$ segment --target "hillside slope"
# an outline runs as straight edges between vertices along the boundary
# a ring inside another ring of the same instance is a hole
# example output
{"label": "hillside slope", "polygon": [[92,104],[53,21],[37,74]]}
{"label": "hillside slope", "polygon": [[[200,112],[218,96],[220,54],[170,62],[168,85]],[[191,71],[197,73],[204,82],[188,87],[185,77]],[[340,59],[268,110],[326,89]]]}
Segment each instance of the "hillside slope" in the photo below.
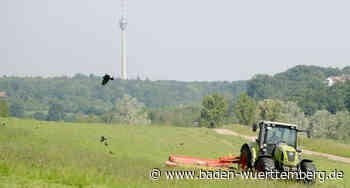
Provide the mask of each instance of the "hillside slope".
{"label": "hillside slope", "polygon": [[306,115],[311,115],[318,110],[325,109],[332,113],[336,113],[337,111],[350,110],[350,97],[348,94],[350,90],[350,82],[336,84],[330,87],[326,84],[326,79],[331,76],[350,75],[350,66],[341,69],[335,68],[327,68],[315,66],[299,65],[284,72],[276,74],[272,76],[261,74],[257,75],[247,82],[247,89],[248,95],[260,100],[263,99],[278,99],[296,101]]}
{"label": "hillside slope", "polygon": [[67,77],[41,78],[42,77],[0,77],[0,91],[6,92],[10,105],[17,103],[24,105],[25,111],[47,111],[50,103],[57,102],[63,105],[66,113],[100,114],[107,110],[109,110],[114,106],[115,102],[126,94],[137,98],[137,100],[143,103],[149,108],[169,106],[176,106],[180,105],[200,102],[203,96],[218,92],[231,98],[236,96],[246,90],[245,81],[223,82],[192,82],[170,81],[129,80],[123,80],[117,79],[108,83],[105,87],[101,85],[102,78],[94,75],[87,76],[78,74],[71,78]]}
{"label": "hillside slope", "polygon": [[[163,163],[170,154],[174,154],[216,158],[220,156],[225,156],[230,153],[238,154],[241,144],[245,141],[237,137],[218,135],[212,130],[204,128],[185,128],[166,126],[138,126],[91,124],[86,125],[82,124],[41,122],[32,120],[6,119],[0,119],[7,122],[7,126],[0,128],[0,187],[26,187],[30,186],[41,187],[159,187],[212,187],[214,183],[216,187],[288,187],[292,188],[305,186],[301,184],[287,183],[276,181],[260,181],[235,179],[231,180],[182,180],[176,181],[163,178],[157,182],[150,180],[149,173],[151,169],[156,168],[163,170],[171,170],[164,167]],[[330,161],[323,158],[312,157],[316,162],[318,169],[327,170],[339,169],[344,171],[346,175],[350,173],[348,164]],[[319,183],[318,187],[346,187],[350,185],[349,178],[342,180],[330,180],[323,184]],[[104,146],[100,141],[101,136],[107,137],[112,154],[107,153]]]}

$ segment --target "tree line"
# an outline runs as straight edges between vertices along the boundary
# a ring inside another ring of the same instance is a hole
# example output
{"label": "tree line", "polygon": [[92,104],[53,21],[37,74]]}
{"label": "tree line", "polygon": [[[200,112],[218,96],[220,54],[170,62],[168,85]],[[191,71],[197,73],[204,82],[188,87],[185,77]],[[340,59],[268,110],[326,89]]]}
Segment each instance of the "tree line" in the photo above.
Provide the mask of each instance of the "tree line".
{"label": "tree line", "polygon": [[325,138],[345,141],[350,143],[350,113],[346,110],[342,111],[338,111],[335,113],[331,113],[326,110],[318,110],[312,115],[306,115],[298,105],[296,102],[290,101],[282,101],[278,99],[266,99],[258,101],[251,97],[249,97],[247,93],[242,93],[235,104],[236,115],[240,124],[251,126],[254,123],[260,120],[276,121],[296,124],[299,128],[309,130],[315,138]]}
{"label": "tree line", "polygon": [[337,83],[329,87],[325,82],[326,78],[350,73],[350,66],[342,69],[311,66],[297,66],[273,76],[263,75],[256,75],[249,81],[226,82],[190,82],[135,80],[115,80],[105,87],[101,87],[101,78],[93,75],[87,76],[78,74],[71,78],[66,77],[46,78],[27,78],[5,77],[0,78],[0,91],[6,91],[9,98],[0,100],[0,116],[6,117],[10,116],[32,118],[40,120],[78,122],[97,122],[123,124],[163,124],[181,126],[191,126],[216,127],[226,124],[240,123],[249,126],[259,120],[283,121],[297,124],[303,128],[312,130],[313,134],[321,137],[344,140],[348,140],[350,136],[349,130],[350,90],[350,82]]}
{"label": "tree line", "polygon": [[278,74],[272,76],[260,74],[255,76],[247,82],[247,94],[257,100],[270,99],[277,99],[285,101],[295,101],[301,109],[308,117],[320,110],[326,110],[333,114],[345,110],[350,111],[350,82],[346,81],[345,83],[339,82],[329,87],[325,82],[327,78],[333,76],[350,75],[350,65],[342,69],[336,68],[326,68],[315,66],[310,66],[300,65]]}
{"label": "tree line", "polygon": [[[105,87],[101,85],[102,78],[100,76],[77,74],[72,77],[55,77],[51,78],[33,77],[8,77],[6,76],[0,77],[0,91],[6,92],[8,105],[11,110],[12,116],[19,117],[45,119],[44,116],[51,116],[50,109],[63,108],[65,115],[65,121],[71,121],[74,116],[81,115],[94,115],[99,116],[112,110],[115,106],[115,102],[127,95],[136,99],[150,109],[181,106],[186,104],[199,103],[203,97],[217,92],[221,93],[230,98],[235,97],[241,92],[246,90],[246,81],[222,82],[192,82],[170,81],[155,81],[136,79],[126,80],[117,79],[108,83]],[[48,119],[57,119],[57,117],[49,117]]]}

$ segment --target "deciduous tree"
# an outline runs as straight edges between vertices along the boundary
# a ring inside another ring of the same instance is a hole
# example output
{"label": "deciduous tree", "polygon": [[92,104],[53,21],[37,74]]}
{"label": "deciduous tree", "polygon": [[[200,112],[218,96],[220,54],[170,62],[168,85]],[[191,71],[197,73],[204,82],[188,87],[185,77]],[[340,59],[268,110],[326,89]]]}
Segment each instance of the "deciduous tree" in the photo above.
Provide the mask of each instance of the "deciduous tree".
{"label": "deciduous tree", "polygon": [[54,102],[50,105],[50,107],[48,113],[47,120],[50,121],[59,121],[63,120],[65,115],[63,106],[61,104]]}
{"label": "deciduous tree", "polygon": [[249,97],[247,93],[242,93],[237,100],[235,105],[236,109],[235,108],[235,113],[238,119],[240,124],[247,125],[251,125],[255,122],[256,118],[256,103],[254,99],[250,97]]}
{"label": "deciduous tree", "polygon": [[258,108],[257,109],[259,117],[263,120],[274,121],[283,120],[284,118],[282,113],[283,107],[283,102],[279,100],[266,99],[262,101],[261,100],[258,104]]}
{"label": "deciduous tree", "polygon": [[206,126],[210,128],[218,127],[218,126],[222,125],[224,118],[226,112],[228,108],[227,102],[225,97],[221,95],[216,93],[217,94],[210,95],[203,98],[200,119],[200,123],[202,126]]}
{"label": "deciduous tree", "polygon": [[125,124],[150,124],[150,120],[148,118],[148,114],[144,104],[137,101],[137,99],[132,97],[128,95],[123,95],[125,96],[121,99],[117,100],[116,105],[116,109],[114,113],[113,120],[115,122]]}

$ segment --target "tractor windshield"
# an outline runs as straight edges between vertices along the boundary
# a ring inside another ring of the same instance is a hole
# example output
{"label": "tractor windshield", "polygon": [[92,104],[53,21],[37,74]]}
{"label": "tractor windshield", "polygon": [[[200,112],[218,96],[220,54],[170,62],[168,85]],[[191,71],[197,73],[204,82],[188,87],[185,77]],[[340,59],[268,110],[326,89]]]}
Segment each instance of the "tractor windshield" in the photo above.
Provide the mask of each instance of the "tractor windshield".
{"label": "tractor windshield", "polygon": [[289,145],[293,147],[296,147],[297,132],[296,129],[294,129],[286,127],[278,126],[269,126],[267,127],[266,138],[266,144],[275,144],[279,142],[284,142]]}

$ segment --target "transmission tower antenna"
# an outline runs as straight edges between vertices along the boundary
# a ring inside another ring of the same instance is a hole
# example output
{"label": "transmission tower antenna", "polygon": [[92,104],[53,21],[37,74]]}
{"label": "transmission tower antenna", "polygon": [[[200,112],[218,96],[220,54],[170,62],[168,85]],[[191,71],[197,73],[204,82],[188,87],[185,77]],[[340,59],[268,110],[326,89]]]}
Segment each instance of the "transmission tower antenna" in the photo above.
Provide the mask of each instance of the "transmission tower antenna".
{"label": "transmission tower antenna", "polygon": [[119,23],[121,31],[121,44],[122,42],[121,51],[121,62],[122,62],[121,66],[122,78],[123,80],[127,80],[126,67],[126,37],[127,19],[127,0],[121,0],[121,17],[119,21]]}

